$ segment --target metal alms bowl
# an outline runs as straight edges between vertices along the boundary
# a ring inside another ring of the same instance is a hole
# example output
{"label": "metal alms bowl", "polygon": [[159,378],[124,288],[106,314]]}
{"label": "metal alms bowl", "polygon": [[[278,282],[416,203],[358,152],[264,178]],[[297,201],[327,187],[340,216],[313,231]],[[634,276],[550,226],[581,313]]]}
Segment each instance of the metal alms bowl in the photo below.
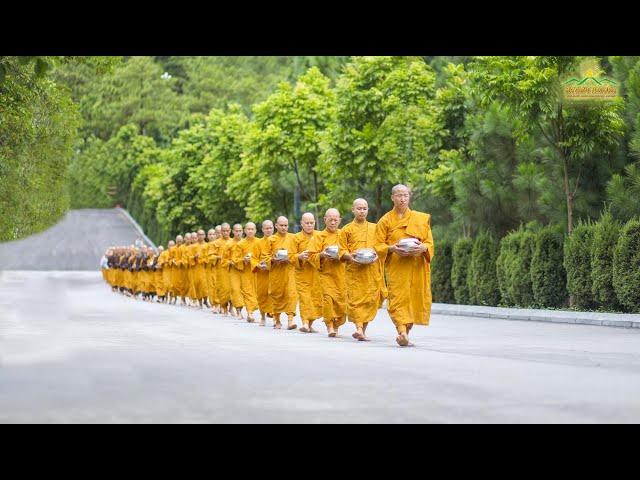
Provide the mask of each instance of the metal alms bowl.
{"label": "metal alms bowl", "polygon": [[276,258],[279,260],[284,260],[288,258],[288,250],[284,249],[278,249],[276,253]]}
{"label": "metal alms bowl", "polygon": [[374,249],[368,248],[360,248],[355,253],[355,258],[358,263],[368,264],[373,262],[376,258],[376,253]]}
{"label": "metal alms bowl", "polygon": [[326,247],[325,252],[330,256],[333,258],[338,258],[339,246],[335,245],[333,245],[331,246]]}
{"label": "metal alms bowl", "polygon": [[418,239],[414,238],[404,238],[397,242],[398,247],[404,250],[407,250],[414,247],[418,246],[420,243]]}

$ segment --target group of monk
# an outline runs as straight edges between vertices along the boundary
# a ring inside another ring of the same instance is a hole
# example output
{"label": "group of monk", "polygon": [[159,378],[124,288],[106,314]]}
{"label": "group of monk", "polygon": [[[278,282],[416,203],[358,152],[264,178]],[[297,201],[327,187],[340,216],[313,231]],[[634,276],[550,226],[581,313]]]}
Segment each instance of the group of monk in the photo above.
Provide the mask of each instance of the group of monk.
{"label": "group of monk", "polygon": [[[322,318],[330,338],[337,338],[339,329],[348,320],[356,326],[352,337],[360,341],[370,341],[365,332],[386,298],[388,313],[397,330],[396,342],[402,347],[413,346],[408,337],[413,325],[429,325],[431,306],[430,263],[435,252],[430,223],[430,215],[409,209],[411,191],[406,185],[395,185],[390,196],[394,207],[375,224],[368,221],[368,202],[360,197],[352,205],[353,221],[342,228],[340,212],[334,208],[327,209],[324,218],[325,230],[315,230],[315,215],[304,213],[300,220],[302,230],[295,234],[289,233],[289,220],[282,215],[275,222],[266,219],[261,226],[263,237],[256,238],[256,225],[250,221],[245,225],[224,223],[208,231],[206,240],[204,230],[177,236],[175,241],[170,241],[166,250],[161,246],[156,251],[149,247],[112,247],[107,252],[102,276],[114,291],[145,300],[176,304],[179,297],[183,305],[210,309],[215,314],[228,315],[254,323],[256,310],[260,313],[259,325],[266,326],[266,318],[273,318],[273,328],[282,329],[281,316],[286,313],[288,330],[299,328],[294,319],[298,305],[303,333],[315,333],[314,322]],[[362,261],[364,249],[370,251],[373,259]]]}

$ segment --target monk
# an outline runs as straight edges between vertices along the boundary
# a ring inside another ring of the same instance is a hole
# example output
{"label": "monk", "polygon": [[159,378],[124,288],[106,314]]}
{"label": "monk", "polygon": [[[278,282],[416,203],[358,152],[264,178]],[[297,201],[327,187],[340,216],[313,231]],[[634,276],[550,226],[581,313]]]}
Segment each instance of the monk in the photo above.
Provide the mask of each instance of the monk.
{"label": "monk", "polygon": [[216,266],[216,288],[218,300],[221,310],[221,314],[228,315],[229,311],[229,305],[231,298],[231,289],[229,273],[229,257],[228,252],[234,241],[230,238],[231,226],[227,223],[221,224],[221,237],[214,242],[217,249],[218,262]]}
{"label": "monk", "polygon": [[205,260],[205,270],[207,279],[208,295],[208,301],[213,313],[216,313],[219,308],[219,304],[216,293],[216,272],[215,267],[217,263],[217,249],[214,243],[217,238],[215,231],[215,229],[210,229],[207,233],[207,241],[204,254]]}
{"label": "monk", "polygon": [[208,285],[204,263],[206,260],[205,252],[206,248],[204,230],[198,230],[195,237],[191,234],[191,244],[188,248],[188,262],[191,273],[191,298],[197,303],[199,308],[203,308],[203,305],[208,294]]}
{"label": "monk", "polygon": [[[241,224],[234,224],[232,229],[233,237],[233,241],[228,251],[229,270],[229,274],[231,290],[232,316],[233,316],[241,320],[242,316],[241,312],[244,305],[241,284],[242,282],[241,277],[243,265],[237,265],[235,260],[236,256],[235,253],[242,238],[243,234],[243,228]],[[241,259],[239,263],[243,263]]]}
{"label": "monk", "polygon": [[186,298],[185,298],[189,290],[189,286],[187,274],[186,259],[186,247],[183,235],[178,235],[176,238],[176,245],[172,263],[174,276],[173,280],[176,296],[181,298],[181,305],[187,305]]}
{"label": "monk", "polygon": [[272,220],[265,220],[262,222],[261,229],[264,236],[257,241],[255,257],[259,260],[253,269],[256,275],[256,281],[257,299],[261,317],[260,326],[266,326],[266,316],[273,317],[273,308],[271,298],[269,292],[269,269],[266,264],[262,259],[268,248],[268,238],[273,234],[274,226]]}
{"label": "monk", "polygon": [[234,268],[238,270],[240,274],[240,287],[243,305],[246,310],[246,321],[252,324],[255,320],[253,312],[258,309],[257,294],[256,275],[252,269],[261,261],[256,254],[257,247],[256,230],[256,226],[253,222],[249,222],[245,225],[244,232],[246,237],[239,241],[233,249],[232,258]]}
{"label": "monk", "polygon": [[[376,249],[380,257],[384,260],[389,298],[388,311],[398,333],[396,341],[402,347],[413,346],[408,337],[413,324],[429,325],[432,300],[430,280],[430,264],[434,255],[434,244],[430,224],[431,215],[409,209],[411,191],[407,186],[400,184],[393,187],[391,194],[391,199],[394,205],[393,209],[382,217],[376,226]],[[399,240],[413,238],[417,240],[414,246],[404,247],[398,245]]]}
{"label": "monk", "polygon": [[341,257],[346,263],[346,283],[347,317],[349,321],[355,324],[356,332],[351,336],[360,341],[370,341],[366,336],[367,325],[374,319],[386,296],[386,288],[384,284],[382,265],[378,255],[372,263],[367,264],[358,262],[355,255],[358,250],[364,248],[375,249],[376,243],[375,235],[376,224],[367,221],[368,209],[368,202],[360,197],[353,202],[352,209],[354,220],[342,229],[339,237]]}
{"label": "monk", "polygon": [[315,228],[315,218],[313,214],[307,212],[302,215],[300,222],[303,230],[294,235],[295,242],[294,257],[296,288],[299,300],[299,307],[300,315],[303,325],[300,329],[301,332],[308,333],[314,333],[318,332],[312,326],[313,322],[322,316],[322,292],[320,283],[318,270],[309,262],[309,252],[307,249],[309,242],[319,233]]}
{"label": "monk", "polygon": [[[288,330],[296,329],[297,325],[294,320],[297,300],[293,267],[293,252],[295,248],[294,235],[288,232],[288,219],[281,215],[276,222],[277,233],[267,238],[267,246],[261,257],[269,269],[269,290],[272,303],[274,318],[274,329],[281,329],[280,314],[286,312],[288,319]],[[279,250],[286,250],[286,255],[283,259],[276,258]]]}
{"label": "monk", "polygon": [[156,280],[158,300],[163,303],[167,303],[169,298],[169,266],[167,265],[167,261],[170,247],[173,242],[169,242],[166,251],[163,246],[158,247],[159,252],[156,264]]}
{"label": "monk", "polygon": [[[324,219],[325,229],[317,234],[309,243],[308,250],[310,255],[308,260],[319,272],[320,283],[322,291],[323,318],[330,338],[337,338],[339,327],[346,322],[346,303],[345,290],[346,286],[345,267],[339,256],[339,227],[341,220],[339,211],[333,207],[326,211]],[[328,247],[338,247],[335,257],[326,252]]]}
{"label": "monk", "polygon": [[167,242],[167,248],[160,256],[158,260],[158,264],[162,270],[162,282],[166,291],[165,303],[170,303],[173,295],[173,286],[171,283],[172,275],[171,256],[176,244],[177,243],[170,239],[168,244]]}

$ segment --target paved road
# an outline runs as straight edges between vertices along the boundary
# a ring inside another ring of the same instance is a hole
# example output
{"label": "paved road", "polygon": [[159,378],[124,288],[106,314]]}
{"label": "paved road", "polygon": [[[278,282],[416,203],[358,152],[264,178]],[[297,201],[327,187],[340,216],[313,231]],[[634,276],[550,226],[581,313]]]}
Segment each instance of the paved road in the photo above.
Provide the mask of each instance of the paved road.
{"label": "paved road", "polygon": [[0,422],[359,422],[475,422],[626,422],[640,422],[640,330],[634,329],[512,321],[434,315],[431,326],[415,330],[416,349],[401,349],[395,345],[392,327],[384,310],[371,327],[372,343],[359,343],[350,338],[351,328],[345,327],[342,338],[330,339],[323,334],[306,335],[296,331],[277,331],[192,309],[135,301],[112,293],[95,272],[0,272]]}
{"label": "paved road", "polygon": [[9,270],[94,270],[99,268],[100,259],[108,247],[114,245],[130,245],[140,236],[133,224],[120,209],[81,209],[69,211],[59,223],[45,231],[22,240],[0,243],[0,269]]}

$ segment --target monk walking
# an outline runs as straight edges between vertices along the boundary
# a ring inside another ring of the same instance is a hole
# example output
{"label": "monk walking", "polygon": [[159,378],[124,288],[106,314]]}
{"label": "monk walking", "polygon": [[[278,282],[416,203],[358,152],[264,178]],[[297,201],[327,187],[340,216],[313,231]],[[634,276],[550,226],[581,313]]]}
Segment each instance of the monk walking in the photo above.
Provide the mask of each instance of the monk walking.
{"label": "monk walking", "polygon": [[382,264],[377,255],[370,260],[371,263],[363,263],[357,253],[365,248],[375,251],[376,241],[375,236],[376,224],[367,221],[368,209],[368,204],[366,200],[360,198],[353,202],[352,211],[355,219],[342,229],[339,236],[342,259],[346,261],[346,282],[347,316],[348,320],[356,325],[356,331],[352,336],[360,341],[368,341],[366,334],[367,326],[375,317],[386,295],[382,270]]}
{"label": "monk walking", "polygon": [[258,309],[257,294],[256,275],[252,269],[260,262],[259,258],[256,254],[257,247],[256,230],[256,225],[252,222],[248,222],[245,226],[244,230],[246,237],[238,242],[233,251],[232,259],[234,266],[240,273],[242,302],[246,310],[247,315],[246,320],[250,323],[254,322],[253,312]]}
{"label": "monk walking", "polygon": [[311,213],[304,213],[301,218],[302,231],[294,235],[295,242],[294,257],[296,286],[299,303],[300,316],[303,324],[299,331],[306,333],[316,333],[312,326],[314,321],[322,316],[322,291],[318,271],[309,261],[309,252],[307,249],[309,242],[319,233],[315,229],[315,216]]}
{"label": "monk walking", "polygon": [[298,327],[294,321],[297,299],[292,259],[291,255],[295,247],[294,235],[288,232],[288,219],[281,215],[276,222],[277,233],[267,238],[267,248],[260,260],[265,262],[270,271],[269,278],[269,290],[273,307],[274,321],[274,328],[281,329],[280,314],[286,312],[288,319],[288,331]]}
{"label": "monk walking", "polygon": [[233,235],[233,241],[232,245],[228,251],[229,271],[231,291],[232,315],[239,319],[243,318],[241,312],[244,305],[241,284],[241,275],[243,267],[242,265],[237,265],[235,259],[235,253],[242,238],[243,234],[243,229],[241,224],[234,224],[232,231]]}
{"label": "monk walking", "polygon": [[269,269],[265,261],[262,260],[263,256],[268,254],[269,245],[268,238],[273,234],[274,226],[272,220],[264,220],[261,226],[263,237],[257,240],[256,251],[256,265],[252,268],[256,275],[256,281],[257,299],[261,317],[260,323],[261,327],[266,325],[266,316],[273,317],[273,308],[271,298],[269,292]]}
{"label": "monk walking", "polygon": [[346,284],[344,263],[340,260],[339,237],[339,227],[341,220],[339,211],[333,207],[326,211],[324,219],[325,229],[317,234],[309,243],[308,250],[310,254],[309,261],[319,272],[320,283],[322,291],[323,319],[326,325],[329,337],[334,338],[338,336],[338,328],[346,322],[346,301],[345,292]]}
{"label": "monk walking", "polygon": [[434,253],[434,244],[430,224],[431,215],[409,209],[411,191],[407,186],[399,184],[393,187],[391,197],[394,208],[380,219],[376,228],[376,249],[382,259],[384,257],[389,298],[388,312],[397,330],[398,335],[396,341],[401,347],[413,346],[408,336],[413,324],[428,325],[429,321],[432,301],[430,279],[430,266]]}
{"label": "monk walking", "polygon": [[217,254],[219,258],[216,268],[216,281],[217,295],[221,308],[221,313],[226,316],[229,311],[229,305],[231,298],[231,290],[229,272],[229,257],[228,252],[234,241],[230,238],[231,226],[227,223],[221,224],[221,237],[214,242],[217,249]]}

